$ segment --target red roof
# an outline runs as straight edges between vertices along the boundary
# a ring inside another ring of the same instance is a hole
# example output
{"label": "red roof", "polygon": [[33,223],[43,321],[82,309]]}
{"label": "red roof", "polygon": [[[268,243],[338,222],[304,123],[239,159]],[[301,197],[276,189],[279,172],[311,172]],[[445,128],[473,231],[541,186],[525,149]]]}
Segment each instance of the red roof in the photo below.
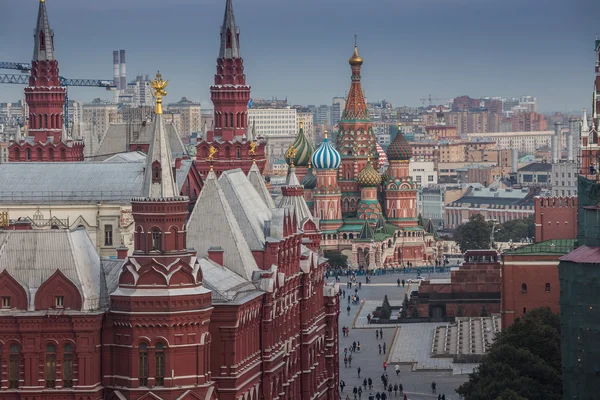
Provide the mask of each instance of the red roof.
{"label": "red roof", "polygon": [[568,254],[564,256],[559,259],[561,261],[565,261],[577,263],[596,264],[600,264],[600,247],[592,247],[584,245],[576,249]]}

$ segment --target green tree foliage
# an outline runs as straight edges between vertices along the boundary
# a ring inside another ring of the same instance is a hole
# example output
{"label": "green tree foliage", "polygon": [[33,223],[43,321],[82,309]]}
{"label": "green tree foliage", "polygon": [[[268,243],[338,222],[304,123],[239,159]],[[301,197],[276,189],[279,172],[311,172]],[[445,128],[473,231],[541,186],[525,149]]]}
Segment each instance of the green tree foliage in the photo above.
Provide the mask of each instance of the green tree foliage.
{"label": "green tree foliage", "polygon": [[389,296],[385,295],[381,308],[381,313],[380,315],[382,319],[389,319],[391,315],[392,311],[391,305],[389,302],[388,297]]}
{"label": "green tree foliage", "polygon": [[456,230],[454,238],[463,253],[468,250],[481,249],[490,249],[490,243],[491,225],[487,222],[481,214],[475,214],[470,217],[468,222],[459,226]]}
{"label": "green tree foliage", "polygon": [[534,216],[532,215],[526,218],[508,221],[502,224],[500,229],[496,230],[494,237],[494,242],[508,242],[510,239],[514,242],[518,242],[526,238],[534,238],[535,234],[535,225]]}
{"label": "green tree foliage", "polygon": [[560,400],[562,396],[562,389],[560,357],[560,319],[557,314],[553,314],[549,308],[539,308],[529,312],[522,318],[517,318],[514,323],[499,334],[477,370],[469,376],[469,381],[460,386],[457,392],[467,400],[518,400],[531,399]]}
{"label": "green tree foliage", "polygon": [[333,267],[336,267],[345,268],[347,265],[348,256],[342,254],[341,252],[329,250],[325,250],[327,251],[324,251],[324,257],[328,259],[328,263]]}

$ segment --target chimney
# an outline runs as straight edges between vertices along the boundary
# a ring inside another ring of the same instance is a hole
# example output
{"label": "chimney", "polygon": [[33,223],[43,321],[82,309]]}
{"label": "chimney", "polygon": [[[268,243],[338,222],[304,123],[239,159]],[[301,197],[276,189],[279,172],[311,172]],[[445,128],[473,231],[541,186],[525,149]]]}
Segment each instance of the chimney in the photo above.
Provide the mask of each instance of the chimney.
{"label": "chimney", "polygon": [[120,50],[120,89],[123,93],[125,91],[127,87],[126,76],[126,63],[125,50]]}
{"label": "chimney", "polygon": [[117,253],[117,257],[119,260],[123,260],[127,258],[128,254],[128,248],[123,246],[116,249]]}
{"label": "chimney", "polygon": [[224,266],[224,250],[219,246],[213,246],[208,249],[208,258],[215,263],[221,266]]}
{"label": "chimney", "polygon": [[560,159],[561,149],[560,151],[561,141],[561,124],[562,123],[558,122],[554,124],[554,133],[551,139],[551,146],[552,164],[557,163]]}
{"label": "chimney", "polygon": [[113,51],[113,76],[114,84],[117,89],[117,93],[119,88],[120,90],[120,77],[119,56],[119,51]]}
{"label": "chimney", "polygon": [[573,141],[575,131],[577,128],[577,120],[573,118],[569,118],[569,130],[566,139],[567,157],[567,161],[569,162],[573,162],[574,160],[574,139]]}

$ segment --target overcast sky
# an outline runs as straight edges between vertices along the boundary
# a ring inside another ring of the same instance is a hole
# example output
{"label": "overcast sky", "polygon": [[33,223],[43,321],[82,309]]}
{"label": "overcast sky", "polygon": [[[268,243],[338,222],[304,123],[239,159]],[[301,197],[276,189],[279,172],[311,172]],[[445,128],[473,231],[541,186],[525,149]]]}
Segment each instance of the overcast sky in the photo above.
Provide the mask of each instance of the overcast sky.
{"label": "overcast sky", "polygon": [[[247,78],[254,98],[287,97],[292,104],[330,104],[333,96],[344,95],[350,83],[350,71],[347,61],[352,52],[353,34],[357,33],[360,52],[365,61],[362,72],[363,86],[369,101],[387,99],[395,105],[420,105],[420,99],[430,94],[435,98],[447,99],[460,95],[513,97],[527,94],[537,97],[539,111],[567,111],[590,107],[594,66],[594,38],[600,27],[600,0],[234,0],[236,21],[241,31],[241,46]],[[155,74],[158,68],[169,83],[167,103],[183,96],[209,105],[209,87],[213,80],[225,0],[46,0],[50,23],[55,33],[55,48],[62,76],[69,78],[91,78],[112,79],[112,50],[127,50],[127,70],[129,80],[139,73]],[[0,61],[30,62],[38,0],[0,0]],[[101,89],[71,88],[70,98],[88,101],[96,97],[111,99],[112,95]],[[22,96],[22,86],[0,84],[0,101],[14,101]]]}

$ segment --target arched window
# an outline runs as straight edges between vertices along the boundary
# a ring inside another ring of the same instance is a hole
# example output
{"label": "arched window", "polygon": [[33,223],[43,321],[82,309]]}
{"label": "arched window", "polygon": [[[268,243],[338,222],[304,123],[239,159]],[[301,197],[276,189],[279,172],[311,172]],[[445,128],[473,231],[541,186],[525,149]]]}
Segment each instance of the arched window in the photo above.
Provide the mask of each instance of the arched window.
{"label": "arched window", "polygon": [[161,244],[161,233],[159,229],[155,227],[152,231],[152,250],[159,251],[160,251],[162,247]]}
{"label": "arched window", "polygon": [[158,343],[155,348],[155,362],[156,366],[155,383],[156,386],[164,386],[165,366],[165,361],[164,346],[162,343]]}
{"label": "arched window", "polygon": [[236,150],[236,157],[237,159],[241,159],[241,150],[242,149],[238,148]]}
{"label": "arched window", "polygon": [[17,389],[19,386],[19,381],[20,359],[20,351],[19,346],[15,344],[10,347],[9,364],[9,389]]}
{"label": "arched window", "polygon": [[56,388],[56,347],[50,343],[46,348],[46,354],[45,373],[46,385],[45,383],[46,388]]}
{"label": "arched window", "polygon": [[73,388],[73,348],[71,344],[67,344],[64,346],[63,359],[63,388]]}
{"label": "arched window", "polygon": [[148,382],[148,350],[146,344],[140,344],[139,349],[139,382],[140,386],[147,386]]}
{"label": "arched window", "polygon": [[49,124],[48,123],[48,115],[46,114],[44,114],[44,128],[48,128]]}
{"label": "arched window", "polygon": [[551,287],[550,283],[546,283],[545,286],[545,290],[546,292],[550,292],[551,288]]}
{"label": "arched window", "polygon": [[160,163],[156,162],[154,162],[152,166],[152,182],[155,183],[160,183],[161,181],[161,167]]}
{"label": "arched window", "polygon": [[40,113],[38,117],[39,121],[39,124],[37,128],[39,129],[42,128],[42,116]]}
{"label": "arched window", "polygon": [[64,148],[63,147],[60,151],[60,160],[62,161],[66,161],[66,152]]}
{"label": "arched window", "polygon": [[29,149],[26,149],[26,157],[27,161],[30,161],[31,159],[31,149],[27,148]]}
{"label": "arched window", "polygon": [[527,291],[527,284],[525,283],[523,283],[521,289],[522,289],[522,293],[526,293]]}

